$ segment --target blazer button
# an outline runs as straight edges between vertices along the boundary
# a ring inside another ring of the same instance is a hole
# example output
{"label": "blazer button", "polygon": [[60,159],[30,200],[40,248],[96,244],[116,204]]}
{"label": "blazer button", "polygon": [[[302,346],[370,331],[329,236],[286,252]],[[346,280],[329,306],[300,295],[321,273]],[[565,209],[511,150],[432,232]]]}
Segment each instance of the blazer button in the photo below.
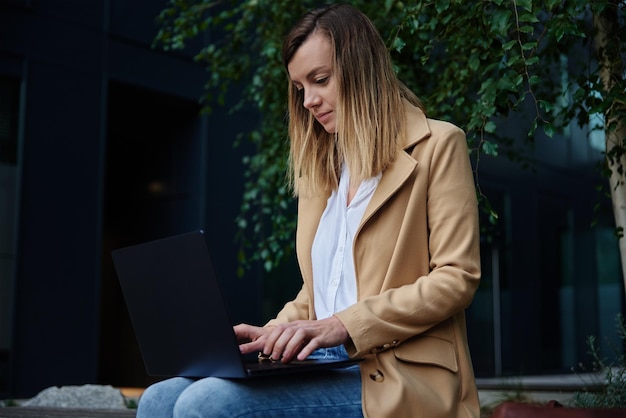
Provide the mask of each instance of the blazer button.
{"label": "blazer button", "polygon": [[382,372],[380,370],[376,370],[374,373],[370,373],[369,377],[374,381],[377,382],[381,382],[384,380],[384,376]]}

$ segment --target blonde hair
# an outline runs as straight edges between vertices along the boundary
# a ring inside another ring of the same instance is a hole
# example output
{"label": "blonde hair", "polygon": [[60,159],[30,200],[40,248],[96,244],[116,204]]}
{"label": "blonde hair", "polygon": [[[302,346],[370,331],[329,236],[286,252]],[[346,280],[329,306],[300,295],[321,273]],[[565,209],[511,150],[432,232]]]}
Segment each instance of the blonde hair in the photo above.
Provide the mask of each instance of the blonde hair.
{"label": "blonde hair", "polygon": [[396,158],[397,140],[403,133],[405,118],[402,97],[421,108],[421,104],[416,96],[396,78],[388,50],[374,25],[363,13],[349,5],[335,4],[306,13],[292,29],[284,41],[282,54],[283,62],[286,69],[298,49],[314,32],[324,35],[328,40],[334,53],[332,60],[332,72],[337,84],[336,133],[327,133],[303,105],[303,93],[289,83],[288,97],[290,149],[289,162],[289,183],[296,196],[312,196],[338,187],[341,162],[345,161],[349,167],[351,178],[358,182],[379,174]]}

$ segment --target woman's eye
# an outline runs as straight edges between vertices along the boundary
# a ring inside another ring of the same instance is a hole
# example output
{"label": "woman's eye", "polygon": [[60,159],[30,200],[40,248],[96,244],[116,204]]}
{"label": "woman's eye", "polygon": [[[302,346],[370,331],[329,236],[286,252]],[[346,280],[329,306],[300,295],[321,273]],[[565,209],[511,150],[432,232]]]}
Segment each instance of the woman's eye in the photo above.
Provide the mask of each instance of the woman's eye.
{"label": "woman's eye", "polygon": [[328,81],[328,77],[324,77],[316,80],[316,84],[324,84]]}

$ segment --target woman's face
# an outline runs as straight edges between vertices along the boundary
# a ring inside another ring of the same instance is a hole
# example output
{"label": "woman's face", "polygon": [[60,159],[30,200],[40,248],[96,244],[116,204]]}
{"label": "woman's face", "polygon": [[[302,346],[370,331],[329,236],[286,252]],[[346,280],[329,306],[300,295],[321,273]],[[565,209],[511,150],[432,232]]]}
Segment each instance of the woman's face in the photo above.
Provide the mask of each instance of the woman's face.
{"label": "woman's face", "polygon": [[303,105],[324,128],[328,133],[336,133],[336,110],[337,92],[335,80],[333,76],[331,44],[324,35],[314,32],[298,49],[288,65],[289,77],[296,88],[303,93]]}

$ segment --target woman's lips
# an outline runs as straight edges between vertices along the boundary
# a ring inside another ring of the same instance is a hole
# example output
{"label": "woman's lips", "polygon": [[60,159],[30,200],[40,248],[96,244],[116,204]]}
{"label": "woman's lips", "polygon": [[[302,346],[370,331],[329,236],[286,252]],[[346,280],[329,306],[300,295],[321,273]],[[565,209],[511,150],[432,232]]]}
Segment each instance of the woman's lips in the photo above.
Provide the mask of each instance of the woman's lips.
{"label": "woman's lips", "polygon": [[323,124],[328,121],[329,118],[331,113],[333,112],[329,111],[327,112],[322,112],[318,114],[315,116],[318,121]]}

